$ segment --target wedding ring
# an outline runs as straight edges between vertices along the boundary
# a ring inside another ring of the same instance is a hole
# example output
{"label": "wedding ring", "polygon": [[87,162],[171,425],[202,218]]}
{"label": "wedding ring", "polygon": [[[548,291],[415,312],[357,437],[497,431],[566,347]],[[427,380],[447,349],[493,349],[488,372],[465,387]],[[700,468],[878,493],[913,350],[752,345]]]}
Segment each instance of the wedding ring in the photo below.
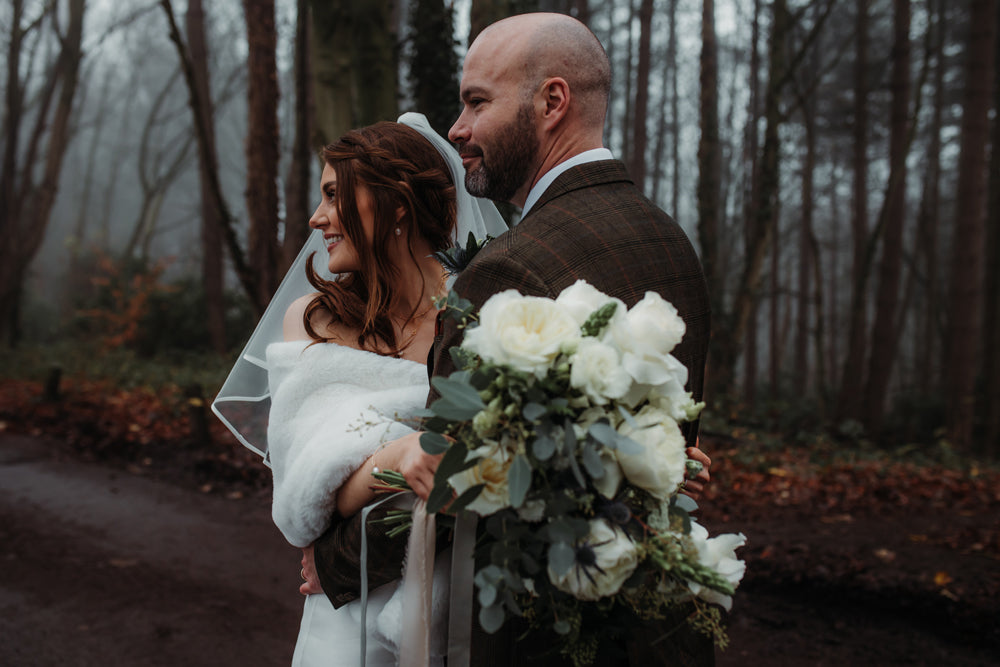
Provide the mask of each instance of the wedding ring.
{"label": "wedding ring", "polygon": [[305,581],[307,581],[307,577],[304,568],[300,570],[300,574],[301,578]]}

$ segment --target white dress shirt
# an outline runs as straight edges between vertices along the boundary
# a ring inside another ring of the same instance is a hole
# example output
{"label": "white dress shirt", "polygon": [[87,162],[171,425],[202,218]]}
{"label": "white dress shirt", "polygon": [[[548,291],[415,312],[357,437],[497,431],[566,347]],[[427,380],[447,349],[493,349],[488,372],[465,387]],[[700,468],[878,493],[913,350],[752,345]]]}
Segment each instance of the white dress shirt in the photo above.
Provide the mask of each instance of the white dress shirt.
{"label": "white dress shirt", "polygon": [[521,218],[525,217],[544,192],[560,174],[575,166],[591,162],[613,159],[613,155],[608,148],[598,148],[582,152],[555,166],[543,175],[530,190],[521,213]]}

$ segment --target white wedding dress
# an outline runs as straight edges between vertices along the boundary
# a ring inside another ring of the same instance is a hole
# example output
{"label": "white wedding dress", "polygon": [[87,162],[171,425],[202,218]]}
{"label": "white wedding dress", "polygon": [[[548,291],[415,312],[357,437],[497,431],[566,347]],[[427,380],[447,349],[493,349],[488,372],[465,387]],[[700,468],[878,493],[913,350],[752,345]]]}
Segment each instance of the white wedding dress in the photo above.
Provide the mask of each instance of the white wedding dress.
{"label": "white wedding dress", "polygon": [[[407,420],[425,405],[428,388],[426,366],[416,362],[383,356],[334,344],[288,341],[267,346],[267,364],[272,404],[267,434],[268,452],[274,476],[273,520],[287,540],[295,546],[308,546],[324,532],[335,509],[335,491],[380,445],[413,431]],[[356,666],[360,661],[361,605],[358,600],[335,610],[325,595],[307,596],[292,665],[296,667]],[[370,592],[366,618],[367,666],[388,667],[396,664],[403,612],[402,587],[396,581]],[[449,574],[447,557],[436,559],[431,634],[431,665],[442,665],[445,652]]]}

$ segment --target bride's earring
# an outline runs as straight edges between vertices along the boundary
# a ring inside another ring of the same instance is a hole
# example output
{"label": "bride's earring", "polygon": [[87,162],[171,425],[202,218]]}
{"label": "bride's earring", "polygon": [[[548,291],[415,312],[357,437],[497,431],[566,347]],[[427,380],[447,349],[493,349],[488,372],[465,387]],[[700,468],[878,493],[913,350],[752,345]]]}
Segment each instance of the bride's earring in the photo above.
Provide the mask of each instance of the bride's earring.
{"label": "bride's earring", "polygon": [[397,226],[395,229],[395,234],[397,237],[401,235],[401,228]]}

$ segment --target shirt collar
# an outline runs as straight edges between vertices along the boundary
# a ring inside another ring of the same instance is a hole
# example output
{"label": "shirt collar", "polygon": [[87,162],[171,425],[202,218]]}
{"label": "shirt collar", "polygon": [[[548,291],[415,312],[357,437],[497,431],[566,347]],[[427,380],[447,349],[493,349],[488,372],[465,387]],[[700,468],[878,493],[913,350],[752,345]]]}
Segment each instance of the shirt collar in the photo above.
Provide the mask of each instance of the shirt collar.
{"label": "shirt collar", "polygon": [[521,218],[525,217],[544,192],[557,177],[572,167],[591,162],[613,159],[613,154],[606,148],[598,148],[582,152],[555,166],[543,175],[530,190],[521,213]]}

